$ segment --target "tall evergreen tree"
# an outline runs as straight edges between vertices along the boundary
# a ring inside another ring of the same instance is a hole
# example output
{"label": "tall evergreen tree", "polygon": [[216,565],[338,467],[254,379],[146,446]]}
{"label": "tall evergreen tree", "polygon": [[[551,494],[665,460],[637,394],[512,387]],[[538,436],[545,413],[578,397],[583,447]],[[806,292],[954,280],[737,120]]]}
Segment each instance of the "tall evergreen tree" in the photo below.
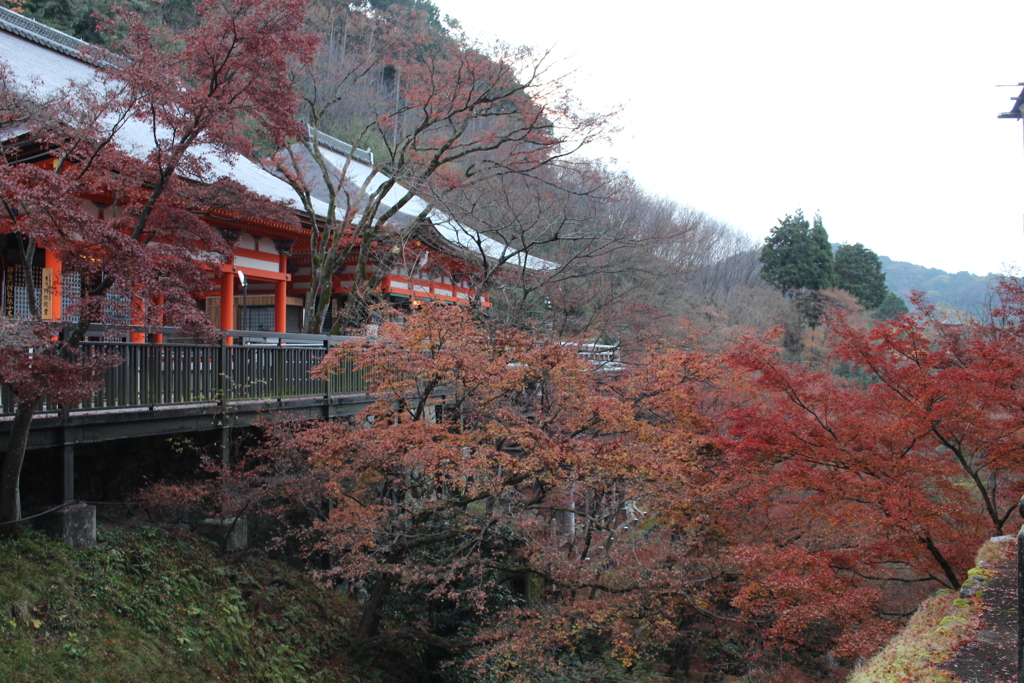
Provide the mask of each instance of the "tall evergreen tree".
{"label": "tall evergreen tree", "polygon": [[845,244],[838,247],[834,255],[835,286],[845,290],[856,297],[865,308],[873,309],[882,304],[888,291],[880,259],[877,254],[860,243],[852,245]]}
{"label": "tall evergreen tree", "polygon": [[873,315],[877,320],[892,320],[908,312],[908,308],[905,302],[901,297],[891,290],[887,290],[885,297],[880,305],[874,310]]}
{"label": "tall evergreen tree", "polygon": [[813,226],[809,232],[812,247],[813,277],[812,281],[804,286],[813,290],[828,289],[835,286],[835,279],[833,253],[828,234],[824,227],[820,214],[816,213],[813,219]]}
{"label": "tall evergreen tree", "polygon": [[800,208],[796,213],[779,220],[779,225],[775,226],[766,240],[760,256],[763,278],[787,295],[798,289],[820,290],[833,286],[834,271],[831,248],[820,215],[815,214],[813,229]]}

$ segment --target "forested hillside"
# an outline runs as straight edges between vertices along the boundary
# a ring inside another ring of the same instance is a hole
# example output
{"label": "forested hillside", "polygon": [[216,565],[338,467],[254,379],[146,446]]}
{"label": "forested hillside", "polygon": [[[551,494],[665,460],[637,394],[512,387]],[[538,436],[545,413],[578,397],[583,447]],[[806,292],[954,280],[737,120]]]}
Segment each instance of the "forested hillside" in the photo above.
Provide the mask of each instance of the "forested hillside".
{"label": "forested hillside", "polygon": [[983,310],[990,302],[990,289],[997,278],[997,275],[979,276],[963,271],[955,274],[902,261],[896,261],[884,256],[880,256],[887,284],[891,290],[906,298],[914,289],[923,292],[932,304],[941,305],[967,312],[978,312]]}

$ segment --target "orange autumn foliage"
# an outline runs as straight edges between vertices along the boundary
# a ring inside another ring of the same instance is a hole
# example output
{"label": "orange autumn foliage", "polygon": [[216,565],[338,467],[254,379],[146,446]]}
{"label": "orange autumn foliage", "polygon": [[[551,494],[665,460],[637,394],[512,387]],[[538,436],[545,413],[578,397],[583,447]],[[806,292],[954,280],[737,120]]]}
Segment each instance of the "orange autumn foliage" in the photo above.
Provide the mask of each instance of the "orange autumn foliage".
{"label": "orange autumn foliage", "polygon": [[[467,677],[484,680],[557,680],[558,676],[656,676],[686,669],[690,659],[764,680],[808,652],[860,657],[877,649],[925,592],[939,585],[959,585],[978,541],[1005,527],[1024,472],[1014,452],[1019,358],[1020,288],[1004,283],[1005,306],[989,322],[951,330],[931,321],[928,309],[863,331],[835,317],[828,326],[833,364],[849,363],[847,378],[782,361],[772,339],[745,339],[723,352],[705,352],[691,341],[653,343],[612,372],[598,370],[567,347],[530,332],[487,326],[457,307],[427,306],[401,323],[383,324],[378,338],[356,341],[334,352],[320,372],[353,359],[367,374],[376,403],[351,424],[311,424],[283,432],[257,453],[258,484],[245,489],[266,502],[246,503],[249,515],[264,503],[323,560],[319,575],[360,597],[364,613],[355,638],[364,648],[411,647],[429,668],[459,665]],[[746,656],[730,659],[714,649],[726,640],[741,644]],[[302,500],[305,525],[277,506],[291,499]]]}

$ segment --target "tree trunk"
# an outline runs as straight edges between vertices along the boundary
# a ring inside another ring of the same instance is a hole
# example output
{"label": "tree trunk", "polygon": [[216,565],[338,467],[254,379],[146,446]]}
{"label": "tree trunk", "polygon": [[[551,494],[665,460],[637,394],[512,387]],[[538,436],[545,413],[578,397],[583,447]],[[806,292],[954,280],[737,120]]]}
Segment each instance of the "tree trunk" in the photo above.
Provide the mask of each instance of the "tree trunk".
{"label": "tree trunk", "polygon": [[[31,425],[34,415],[43,406],[43,398],[31,402],[22,400],[18,402],[9,437],[7,449],[0,472],[0,522],[16,522],[21,519],[20,476],[25,457]],[[83,316],[68,333],[61,351],[64,357],[69,357],[69,352],[78,348],[91,322],[88,316]],[[106,276],[97,287],[98,295],[102,295],[109,289],[113,281]],[[4,532],[11,533],[17,529],[18,524],[8,524],[0,527],[0,535]]]}
{"label": "tree trunk", "polygon": [[380,577],[371,590],[368,600],[364,606],[357,634],[357,641],[364,641],[374,637],[378,634],[381,620],[380,613],[383,602],[395,580],[394,574],[387,574]]}
{"label": "tree trunk", "polygon": [[924,537],[919,537],[925,544],[930,553],[942,569],[946,577],[950,581],[951,587],[955,590],[959,590],[962,584],[953,568],[929,535]]}
{"label": "tree trunk", "polygon": [[[0,522],[18,522],[21,518],[20,483],[20,475],[25,456],[32,419],[40,403],[23,401],[18,404],[13,421],[6,452],[0,472]],[[16,530],[18,525],[8,524],[2,529],[9,534]]]}

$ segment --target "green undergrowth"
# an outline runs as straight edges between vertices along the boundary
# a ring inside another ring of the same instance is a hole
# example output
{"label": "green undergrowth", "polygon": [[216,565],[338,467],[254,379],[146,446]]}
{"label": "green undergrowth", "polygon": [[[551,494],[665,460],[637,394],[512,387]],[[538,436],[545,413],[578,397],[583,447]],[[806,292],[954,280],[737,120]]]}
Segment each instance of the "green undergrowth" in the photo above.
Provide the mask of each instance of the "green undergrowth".
{"label": "green undergrowth", "polygon": [[951,590],[941,590],[920,605],[906,627],[866,664],[849,677],[846,683],[958,683],[960,679],[939,668],[940,664],[948,660],[963,641],[977,629],[982,609],[981,596],[985,583],[991,576],[991,571],[977,566],[984,562],[988,565],[997,563],[1007,551],[1008,544],[989,541],[980,548],[976,557],[976,567],[969,571],[968,583],[978,583],[980,588],[971,599],[960,598],[958,592]]}
{"label": "green undergrowth", "polygon": [[291,568],[256,556],[223,558],[211,544],[188,534],[148,527],[105,530],[97,547],[77,550],[34,533],[0,542],[0,681],[193,681],[364,681],[387,680],[377,672],[354,666],[346,653],[346,638],[355,614],[348,599],[325,590]]}

